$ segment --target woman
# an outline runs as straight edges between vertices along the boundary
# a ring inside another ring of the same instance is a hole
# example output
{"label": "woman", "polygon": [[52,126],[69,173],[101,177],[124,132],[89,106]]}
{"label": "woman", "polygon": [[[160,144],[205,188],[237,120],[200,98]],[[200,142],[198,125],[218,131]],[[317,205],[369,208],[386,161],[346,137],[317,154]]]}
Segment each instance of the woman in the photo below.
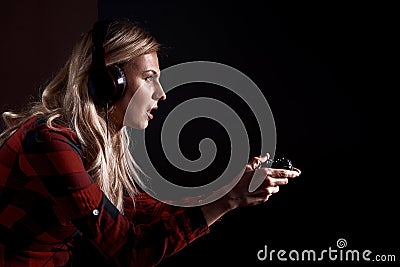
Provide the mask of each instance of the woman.
{"label": "woman", "polygon": [[[157,102],[166,98],[159,81],[159,67],[157,54],[160,46],[153,37],[130,21],[97,22],[94,29],[81,37],[66,64],[43,91],[41,101],[22,113],[4,112],[3,118],[8,127],[0,137],[0,266],[78,266],[86,250],[96,254],[97,261],[107,265],[124,266],[152,266],[183,248],[192,241],[209,232],[209,226],[229,211],[241,206],[255,205],[264,202],[291,178],[297,177],[300,172],[265,168],[258,169],[260,163],[268,160],[268,155],[253,159],[245,168],[244,175],[236,186],[223,197],[212,203],[199,207],[186,208],[167,205],[152,198],[143,192],[133,178],[138,176],[137,168],[128,149],[128,139],[125,134],[125,125],[144,130],[153,116],[152,112],[157,106]],[[265,176],[265,180],[255,192],[248,192],[248,185],[256,168],[258,174]],[[135,94],[135,103],[132,108],[129,104]]]}

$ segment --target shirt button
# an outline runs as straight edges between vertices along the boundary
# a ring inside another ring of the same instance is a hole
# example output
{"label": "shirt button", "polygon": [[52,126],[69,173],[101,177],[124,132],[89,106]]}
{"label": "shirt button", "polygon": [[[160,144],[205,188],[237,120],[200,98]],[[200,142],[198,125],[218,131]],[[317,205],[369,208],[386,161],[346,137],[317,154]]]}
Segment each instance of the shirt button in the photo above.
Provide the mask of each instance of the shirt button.
{"label": "shirt button", "polygon": [[92,213],[94,213],[92,214],[96,216],[99,215],[99,210],[98,209],[94,209]]}

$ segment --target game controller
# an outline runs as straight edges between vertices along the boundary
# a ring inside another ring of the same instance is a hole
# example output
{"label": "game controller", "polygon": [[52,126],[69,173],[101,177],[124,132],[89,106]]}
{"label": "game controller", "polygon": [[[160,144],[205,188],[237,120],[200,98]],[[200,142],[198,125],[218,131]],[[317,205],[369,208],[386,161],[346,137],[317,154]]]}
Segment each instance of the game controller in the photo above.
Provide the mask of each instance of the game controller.
{"label": "game controller", "polygon": [[281,158],[273,159],[269,159],[265,162],[260,165],[259,168],[264,167],[268,167],[272,168],[279,169],[293,170],[293,164],[291,160],[283,157],[279,157]]}

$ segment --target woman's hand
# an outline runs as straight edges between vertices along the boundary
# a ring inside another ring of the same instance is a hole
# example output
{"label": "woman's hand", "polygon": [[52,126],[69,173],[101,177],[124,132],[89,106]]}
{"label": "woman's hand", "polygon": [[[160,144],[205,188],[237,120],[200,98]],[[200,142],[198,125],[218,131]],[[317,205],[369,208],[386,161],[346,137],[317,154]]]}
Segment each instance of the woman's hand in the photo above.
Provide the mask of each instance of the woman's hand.
{"label": "woman's hand", "polygon": [[226,201],[230,202],[233,209],[242,206],[250,206],[259,204],[267,201],[269,197],[279,191],[279,187],[288,183],[288,180],[299,176],[301,172],[298,168],[293,168],[293,170],[266,168],[260,168],[261,164],[265,162],[269,159],[269,154],[259,157],[254,157],[245,167],[245,171],[242,177],[236,186],[229,192],[225,195]]}
{"label": "woman's hand", "polygon": [[263,203],[267,201],[271,195],[276,193],[279,191],[279,187],[287,184],[289,180],[299,176],[301,172],[298,168],[294,168],[291,170],[267,168],[260,168],[261,164],[265,162],[270,158],[269,154],[266,155],[252,158],[249,163],[245,167],[242,176],[237,184],[226,195],[214,202],[204,206],[202,208],[203,213],[209,225],[213,223],[227,212],[236,208],[246,206],[251,206]]}

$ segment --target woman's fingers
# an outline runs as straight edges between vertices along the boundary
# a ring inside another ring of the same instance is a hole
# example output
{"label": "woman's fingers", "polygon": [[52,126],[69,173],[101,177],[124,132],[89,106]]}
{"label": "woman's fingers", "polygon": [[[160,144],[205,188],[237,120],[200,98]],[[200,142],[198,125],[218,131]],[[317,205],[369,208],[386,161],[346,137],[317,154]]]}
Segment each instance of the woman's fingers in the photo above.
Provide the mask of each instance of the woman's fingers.
{"label": "woman's fingers", "polygon": [[271,172],[266,168],[260,168],[262,169],[257,169],[254,171],[249,184],[248,189],[249,192],[253,192],[254,191],[264,183],[265,183],[266,179],[266,177],[271,176]]}
{"label": "woman's fingers", "polygon": [[264,180],[257,189],[260,188],[265,188],[269,187],[280,186],[288,184],[289,180],[288,178],[276,178],[268,177],[264,179]]}
{"label": "woman's fingers", "polygon": [[281,169],[262,168],[255,171],[250,182],[248,190],[250,192],[252,192],[259,188],[265,188],[270,186],[274,186],[285,185],[288,183],[288,179],[292,179],[298,176],[300,172]]}
{"label": "woman's fingers", "polygon": [[[279,169],[271,168],[259,168],[261,164],[267,161],[271,157],[268,153],[259,157],[253,157],[250,161],[246,166],[246,172],[254,172],[249,174],[247,177],[251,179],[246,181],[248,181],[248,190],[250,193],[253,192],[263,184],[269,186],[273,186],[275,185],[273,180],[268,180],[271,178],[295,178],[299,176],[302,172],[297,168],[292,168],[292,170]],[[287,181],[281,181],[276,185],[282,185],[287,183]]]}
{"label": "woman's fingers", "polygon": [[270,158],[270,154],[268,153],[265,154],[259,157],[255,157],[253,158],[260,162],[260,164],[265,162]]}
{"label": "woman's fingers", "polygon": [[274,187],[270,186],[272,187],[268,187],[264,190],[269,194],[273,194],[279,192],[279,186],[272,186]]}
{"label": "woman's fingers", "polygon": [[268,178],[270,179],[265,179],[269,181],[269,186],[275,187],[274,186],[286,185],[288,182],[288,178]]}
{"label": "woman's fingers", "polygon": [[270,154],[268,153],[265,154],[258,157],[253,157],[246,166],[247,171],[249,171],[256,170],[261,164],[265,162],[270,158]]}
{"label": "woman's fingers", "polygon": [[261,194],[264,192],[268,193],[266,194],[270,194],[277,193],[279,190],[279,186],[281,185],[276,185],[272,186],[271,185],[267,186],[261,186],[256,190],[250,194],[254,195]]}
{"label": "woman's fingers", "polygon": [[295,167],[294,168],[293,166],[292,171],[296,171],[298,174],[299,176],[301,174],[301,170]]}
{"label": "woman's fingers", "polygon": [[263,169],[267,169],[269,170],[265,170],[266,176],[270,176],[276,178],[294,178],[298,177],[301,173],[300,169],[294,168],[291,170],[280,169],[266,168],[261,168]]}
{"label": "woman's fingers", "polygon": [[262,203],[267,201],[271,195],[272,196],[274,194],[279,192],[279,186],[269,186],[271,187],[264,188],[260,188],[255,191],[252,194],[251,192],[247,198],[247,205],[254,205]]}

